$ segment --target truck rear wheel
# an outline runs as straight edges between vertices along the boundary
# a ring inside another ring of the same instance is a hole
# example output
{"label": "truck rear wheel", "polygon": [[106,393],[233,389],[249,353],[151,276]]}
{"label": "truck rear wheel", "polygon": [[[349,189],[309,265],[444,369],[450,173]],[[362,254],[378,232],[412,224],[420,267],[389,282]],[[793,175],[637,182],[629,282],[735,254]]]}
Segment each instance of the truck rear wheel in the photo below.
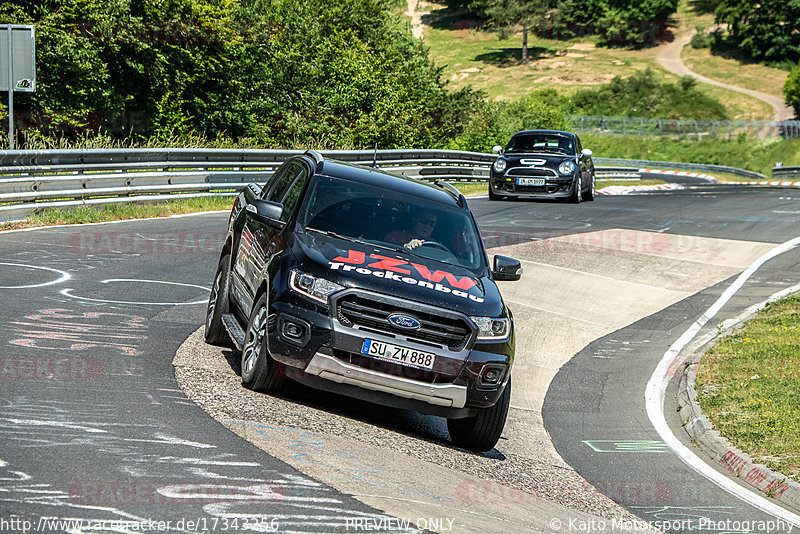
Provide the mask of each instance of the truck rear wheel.
{"label": "truck rear wheel", "polygon": [[482,409],[478,414],[472,417],[460,419],[448,419],[447,423],[452,442],[457,446],[476,452],[485,452],[490,450],[494,447],[501,436],[505,423],[510,403],[511,387],[511,379],[495,405],[489,408]]}
{"label": "truck rear wheel", "polygon": [[286,379],[279,364],[272,359],[267,350],[267,332],[268,314],[267,297],[264,293],[257,301],[253,308],[247,327],[241,358],[241,373],[243,386],[249,389],[266,393],[274,393],[281,390]]}

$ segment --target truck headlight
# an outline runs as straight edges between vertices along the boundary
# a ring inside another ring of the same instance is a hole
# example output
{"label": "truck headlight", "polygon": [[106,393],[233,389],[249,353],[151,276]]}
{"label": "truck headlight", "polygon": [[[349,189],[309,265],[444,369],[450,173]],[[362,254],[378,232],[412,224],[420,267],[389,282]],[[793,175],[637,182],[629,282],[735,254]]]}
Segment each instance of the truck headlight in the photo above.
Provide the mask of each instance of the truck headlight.
{"label": "truck headlight", "polygon": [[506,338],[508,335],[508,325],[509,323],[507,318],[475,317],[470,317],[470,319],[479,327],[478,340],[498,340]]}
{"label": "truck headlight", "polygon": [[328,296],[340,290],[344,289],[344,287],[321,277],[316,277],[312,275],[293,269],[290,274],[290,285],[291,289],[320,303],[327,304],[328,300]]}
{"label": "truck headlight", "polygon": [[561,163],[558,168],[560,173],[565,175],[572,174],[576,167],[574,163],[570,160],[566,160]]}
{"label": "truck headlight", "polygon": [[503,173],[507,167],[507,163],[505,159],[501,158],[499,158],[494,161],[493,167],[494,171],[498,173]]}

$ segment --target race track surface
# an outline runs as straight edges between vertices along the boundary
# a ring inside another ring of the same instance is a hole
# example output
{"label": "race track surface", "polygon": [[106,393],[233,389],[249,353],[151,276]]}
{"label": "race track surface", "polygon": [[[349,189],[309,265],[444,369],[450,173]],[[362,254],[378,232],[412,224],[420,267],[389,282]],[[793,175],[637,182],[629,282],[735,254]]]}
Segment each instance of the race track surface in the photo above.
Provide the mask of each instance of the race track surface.
{"label": "race track surface", "polygon": [[[238,387],[234,354],[199,344],[175,357],[185,340],[201,326],[227,213],[0,234],[0,294],[4,307],[0,340],[0,531],[81,532],[133,532],[133,522],[145,521],[151,532],[317,532],[430,530],[463,532],[606,531],[637,517],[673,532],[764,532],[750,527],[771,518],[697,475],[665,447],[644,411],[644,387],[665,351],[742,271],[764,253],[799,233],[800,195],[787,190],[692,184],[685,190],[597,199],[583,204],[470,200],[490,252],[519,257],[525,269],[523,281],[500,286],[515,315],[519,337],[511,415],[503,438],[494,451],[480,456],[449,447],[442,420],[372,406],[298,387],[280,399],[255,395]],[[799,254],[793,250],[767,263],[718,314],[720,321],[782,289],[800,283]],[[677,436],[681,428],[669,393],[664,411]],[[334,445],[324,452],[308,443],[325,439]],[[83,520],[70,525],[45,523],[50,520]],[[585,478],[601,492],[581,485]],[[305,441],[286,437],[304,432]],[[174,361],[183,382],[175,381]]]}

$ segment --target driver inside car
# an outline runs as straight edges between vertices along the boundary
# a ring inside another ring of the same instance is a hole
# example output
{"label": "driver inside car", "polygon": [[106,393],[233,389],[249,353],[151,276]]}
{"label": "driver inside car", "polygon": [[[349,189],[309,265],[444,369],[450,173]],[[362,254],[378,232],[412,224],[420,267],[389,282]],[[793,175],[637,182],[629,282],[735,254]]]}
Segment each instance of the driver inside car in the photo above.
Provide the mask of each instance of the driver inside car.
{"label": "driver inside car", "polygon": [[385,236],[384,241],[402,246],[410,250],[422,244],[429,239],[435,228],[437,221],[437,217],[435,213],[424,211],[418,211],[412,216],[410,229],[404,230],[393,230]]}

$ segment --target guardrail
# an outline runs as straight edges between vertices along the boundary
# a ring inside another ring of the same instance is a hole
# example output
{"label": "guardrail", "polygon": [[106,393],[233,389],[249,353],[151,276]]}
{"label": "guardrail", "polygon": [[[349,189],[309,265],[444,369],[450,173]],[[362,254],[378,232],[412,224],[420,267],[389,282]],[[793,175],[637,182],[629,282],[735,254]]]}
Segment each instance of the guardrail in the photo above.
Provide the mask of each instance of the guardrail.
{"label": "guardrail", "polygon": [[[27,215],[44,208],[206,196],[214,194],[234,195],[249,182],[265,180],[286,158],[304,152],[299,150],[175,149],[89,149],[85,150],[17,151],[0,151],[0,221],[23,220]],[[322,151],[325,157],[354,163],[371,164],[374,159],[379,168],[426,180],[487,181],[489,167],[496,157],[492,154],[442,150],[364,150],[360,151]],[[764,175],[722,166],[596,158],[598,177],[638,177],[640,167],[659,167],[712,172],[719,171],[763,179]]]}
{"label": "guardrail", "polygon": [[787,180],[800,179],[800,167],[794,166],[777,166],[772,169],[772,177],[776,179]]}

